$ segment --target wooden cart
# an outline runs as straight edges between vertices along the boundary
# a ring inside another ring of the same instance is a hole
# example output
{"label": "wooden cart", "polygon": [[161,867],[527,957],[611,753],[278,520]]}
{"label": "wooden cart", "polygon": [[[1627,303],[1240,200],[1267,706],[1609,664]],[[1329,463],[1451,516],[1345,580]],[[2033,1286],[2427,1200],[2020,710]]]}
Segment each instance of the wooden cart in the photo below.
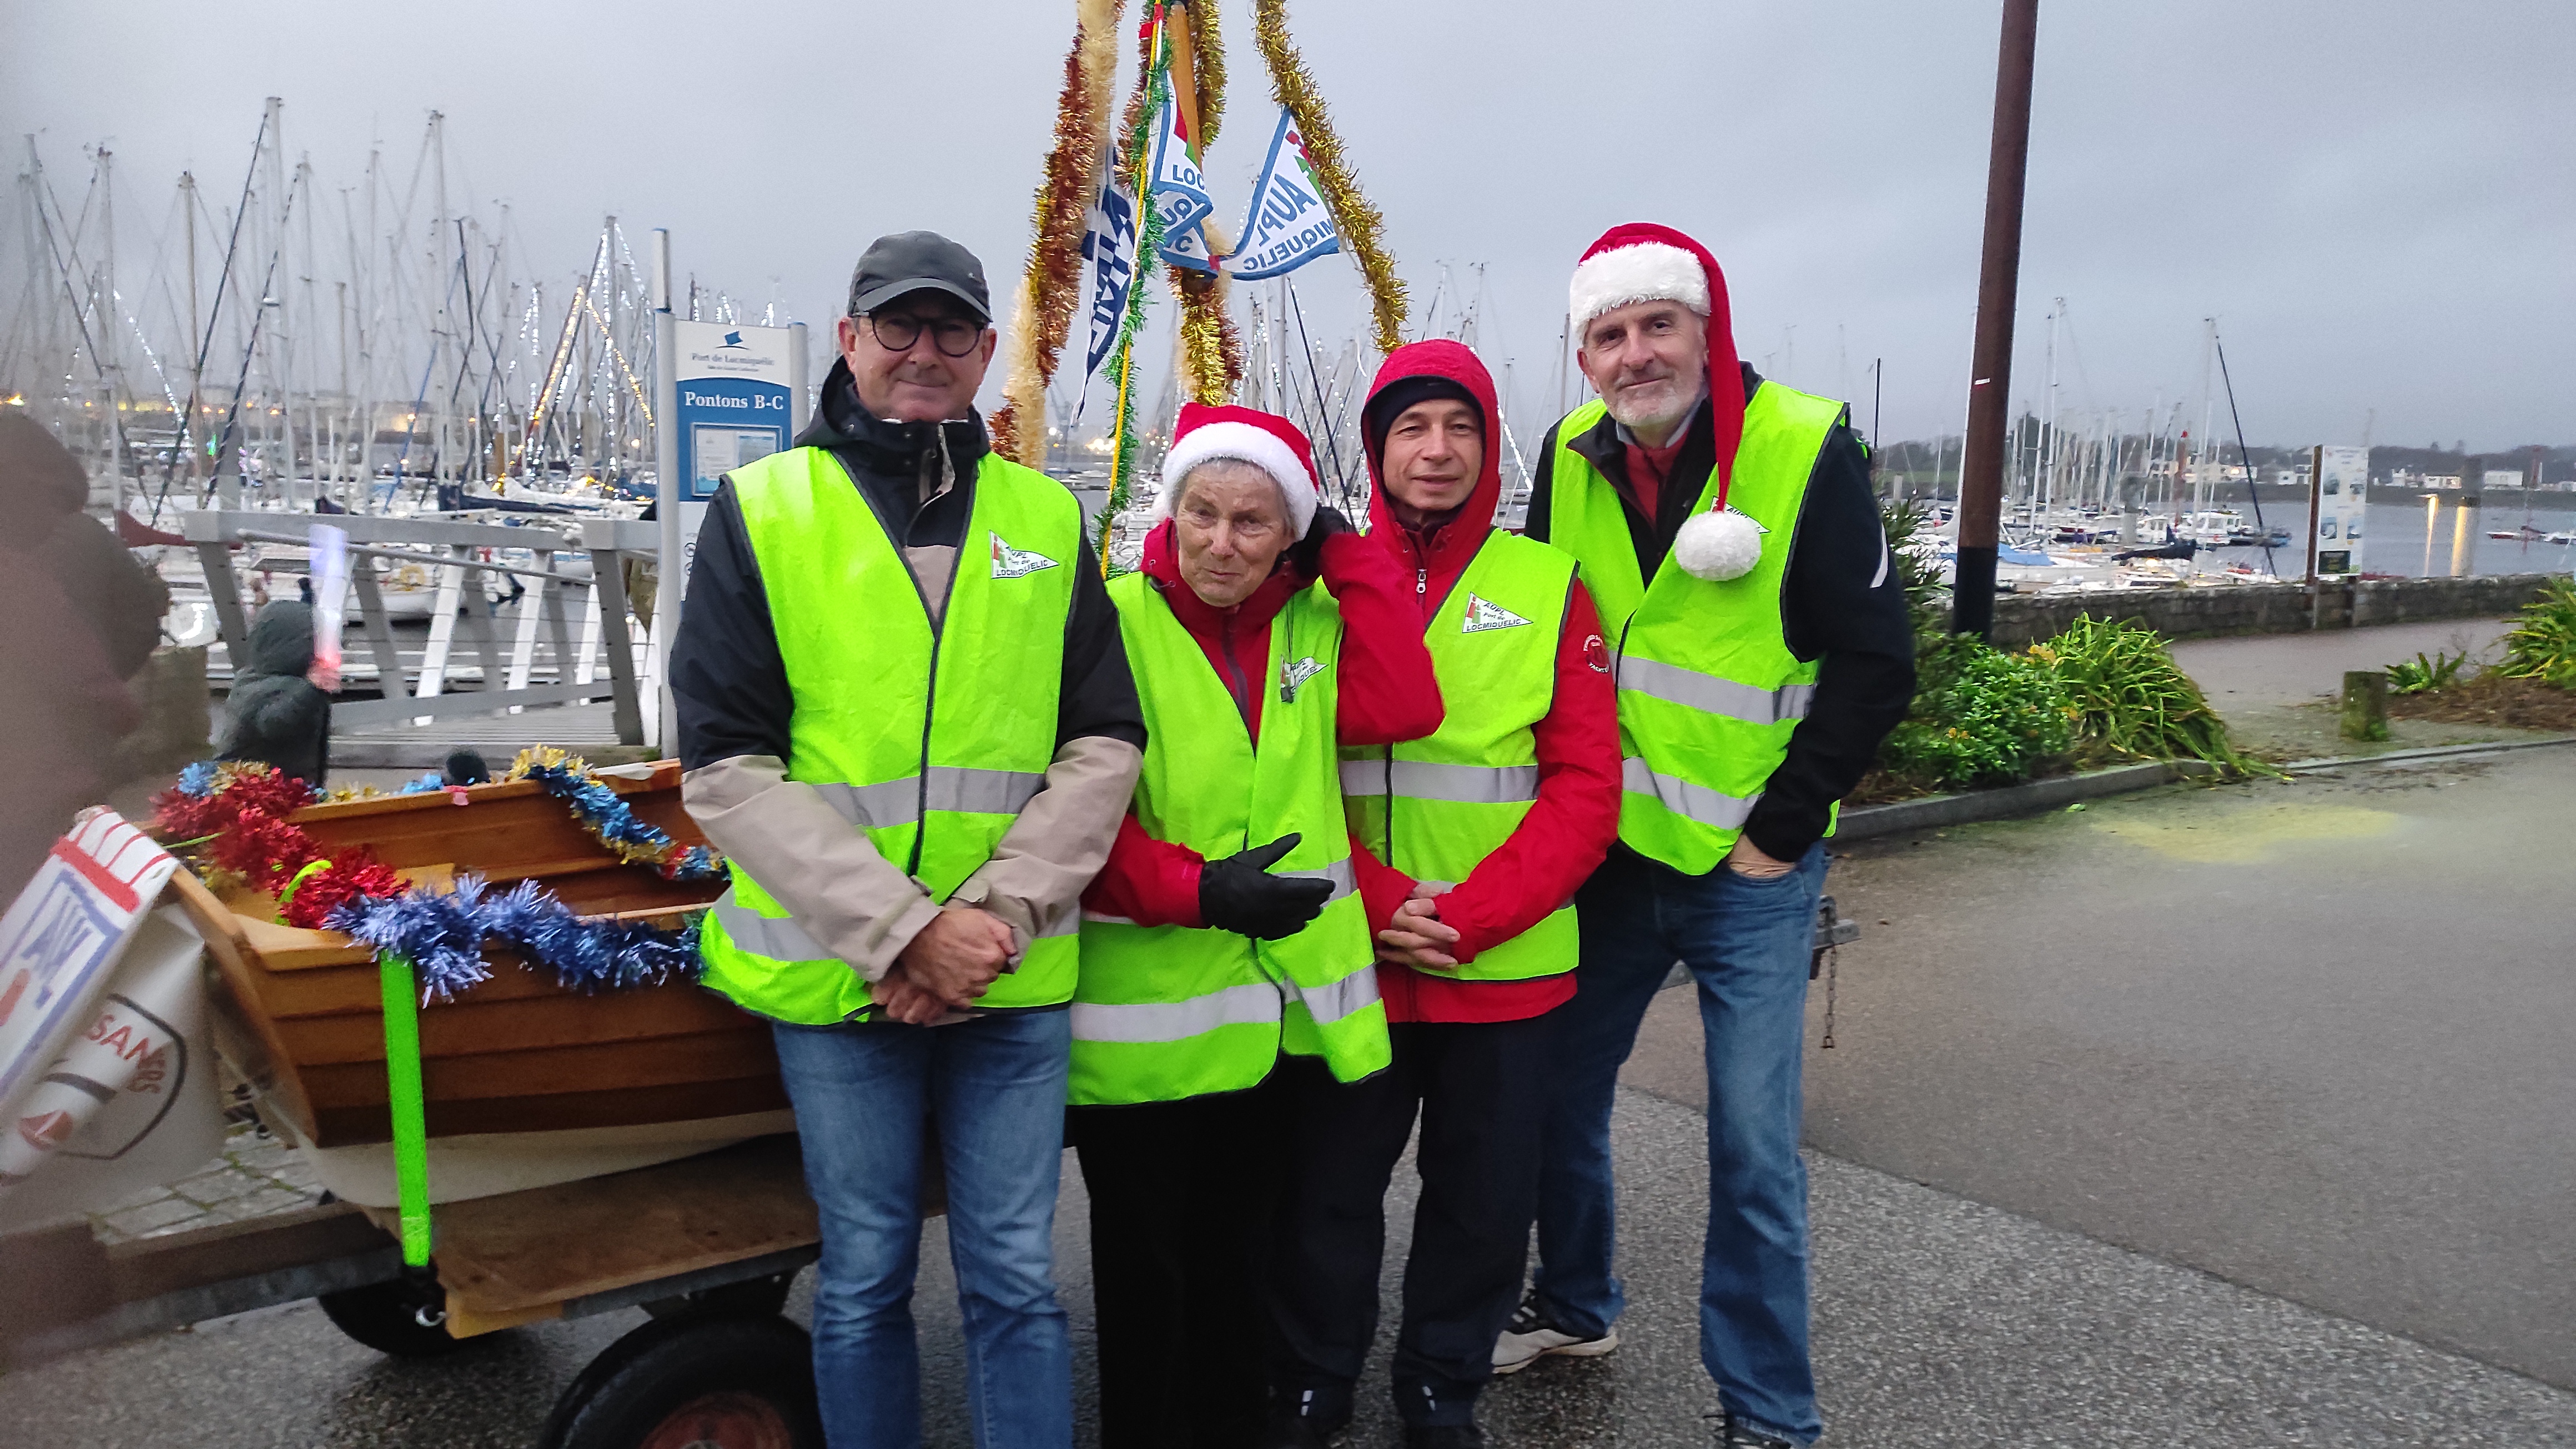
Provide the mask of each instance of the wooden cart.
{"label": "wooden cart", "polygon": [[[237,1224],[102,1247],[83,1225],[0,1240],[0,1354],[19,1364],[126,1337],[310,1297],[351,1337],[389,1354],[422,1357],[513,1326],[640,1306],[654,1317],[592,1361],[560,1399],[538,1443],[545,1449],[821,1449],[806,1333],[779,1315],[795,1272],[818,1255],[816,1221],[792,1136],[768,1136],[631,1170],[437,1205],[430,1266],[405,1268],[394,1210],[334,1202]],[[569,991],[495,946],[489,980],[419,1011],[427,1137],[565,1131],[779,1115],[786,1105],[766,1024],[694,985],[679,982],[594,995]],[[385,1141],[391,1136],[383,996],[374,952],[344,935],[280,924],[273,899],[249,893],[219,898],[183,869],[170,889],[205,937],[217,1051],[252,1085],[260,1113],[295,1142],[324,1150]],[[721,882],[675,882],[617,859],[536,781],[446,791],[310,806],[291,818],[333,851],[362,843],[419,883],[473,871],[498,888],[535,879],[581,915],[674,920],[707,904]],[[680,805],[677,764],[666,761],[631,778],[604,778],[634,813],[687,845],[703,839]]]}
{"label": "wooden cart", "polygon": [[540,1449],[821,1449],[806,1332],[780,1315],[795,1273],[818,1255],[815,1210],[803,1187],[795,1139],[774,1136],[631,1172],[441,1206],[433,1278],[406,1276],[386,1212],[333,1203],[202,1230],[102,1247],[83,1224],[0,1241],[0,1352],[16,1367],[101,1343],[311,1297],[353,1339],[398,1357],[443,1355],[476,1336],[531,1323],[642,1306],[654,1317],[598,1355],[562,1394],[536,1442]]}

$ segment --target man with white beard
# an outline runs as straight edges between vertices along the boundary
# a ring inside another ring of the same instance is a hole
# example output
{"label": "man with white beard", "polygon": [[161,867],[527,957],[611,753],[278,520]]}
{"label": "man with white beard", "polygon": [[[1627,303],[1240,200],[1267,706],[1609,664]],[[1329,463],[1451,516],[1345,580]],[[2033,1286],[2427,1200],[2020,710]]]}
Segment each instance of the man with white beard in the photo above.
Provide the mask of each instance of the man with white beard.
{"label": "man with white beard", "polygon": [[1554,1014],[1553,1088],[1544,1132],[1536,1282],[1494,1353],[1497,1373],[1514,1372],[1547,1355],[1599,1356],[1618,1345],[1609,1123],[1616,1080],[1649,1002],[1677,959],[1695,977],[1709,1078],[1711,1205],[1703,1259],[1700,1350],[1723,1404],[1719,1444],[1772,1449],[1811,1442],[1821,1433],[1809,1361],[1806,1178],[1797,1154],[1806,969],[1836,803],[1855,786],[1913,695],[1911,621],[1876,510],[1866,451],[1842,405],[1765,380],[1736,360],[1723,272],[1700,244],[1670,227],[1629,223],[1595,241],[1575,271],[1568,300],[1580,364],[1599,397],[1559,422],[1544,445],[1526,532],[1576,557],[1613,657],[1623,752],[1620,840],[1575,897],[1581,937],[1576,996]]}

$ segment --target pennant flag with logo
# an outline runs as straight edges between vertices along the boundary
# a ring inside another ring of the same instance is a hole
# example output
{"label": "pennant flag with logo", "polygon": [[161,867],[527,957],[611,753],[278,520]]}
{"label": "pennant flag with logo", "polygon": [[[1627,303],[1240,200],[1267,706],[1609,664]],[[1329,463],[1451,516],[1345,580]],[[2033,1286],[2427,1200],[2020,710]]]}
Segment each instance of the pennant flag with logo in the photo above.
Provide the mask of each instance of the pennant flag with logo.
{"label": "pennant flag with logo", "polygon": [[1205,217],[1178,233],[1166,232],[1159,253],[1163,260],[1174,267],[1212,274],[1220,271],[1219,259],[1213,256],[1205,232]]}
{"label": "pennant flag with logo", "polygon": [[1470,592],[1461,631],[1467,633],[1526,626],[1529,620]]}
{"label": "pennant flag with logo", "polygon": [[1283,105],[1272,146],[1255,183],[1241,241],[1229,269],[1238,278],[1253,280],[1285,275],[1308,262],[1339,250],[1338,232],[1323,198],[1293,115]]}
{"label": "pennant flag with logo", "polygon": [[1115,349],[1121,323],[1127,311],[1137,263],[1138,217],[1134,196],[1116,181],[1114,166],[1103,165],[1103,177],[1093,207],[1088,210],[1081,252],[1088,281],[1087,334],[1084,370],[1072,417],[1078,422],[1084,412],[1092,380],[1104,371]]}
{"label": "pennant flag with logo", "polygon": [[1149,177],[1149,194],[1162,216],[1163,234],[1174,237],[1193,228],[1213,211],[1197,155],[1195,138],[1189,136],[1176,101],[1167,88],[1158,110]]}

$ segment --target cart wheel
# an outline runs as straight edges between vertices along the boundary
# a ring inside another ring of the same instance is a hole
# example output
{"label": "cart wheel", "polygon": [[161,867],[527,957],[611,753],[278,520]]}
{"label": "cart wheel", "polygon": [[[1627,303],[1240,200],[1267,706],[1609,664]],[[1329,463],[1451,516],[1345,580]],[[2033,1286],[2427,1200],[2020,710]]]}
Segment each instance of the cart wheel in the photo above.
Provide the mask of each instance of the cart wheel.
{"label": "cart wheel", "polygon": [[464,1345],[445,1328],[443,1299],[439,1295],[407,1279],[397,1279],[322,1295],[317,1300],[332,1323],[350,1338],[370,1348],[399,1357],[433,1357],[451,1352]]}
{"label": "cart wheel", "polygon": [[624,1336],[591,1362],[559,1399],[537,1441],[537,1449],[821,1449],[824,1444],[811,1374],[811,1344],[805,1331],[782,1318],[686,1317],[656,1320]]}

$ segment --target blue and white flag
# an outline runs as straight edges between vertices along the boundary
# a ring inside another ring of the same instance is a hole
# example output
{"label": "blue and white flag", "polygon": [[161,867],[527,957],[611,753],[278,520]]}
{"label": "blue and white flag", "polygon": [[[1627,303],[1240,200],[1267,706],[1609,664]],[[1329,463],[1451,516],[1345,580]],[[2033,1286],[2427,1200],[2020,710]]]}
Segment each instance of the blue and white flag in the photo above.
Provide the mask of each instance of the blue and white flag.
{"label": "blue and white flag", "polygon": [[1178,233],[1166,232],[1160,248],[1160,257],[1171,266],[1211,274],[1220,272],[1220,261],[1213,254],[1205,233],[1206,218],[1202,217]]}
{"label": "blue and white flag", "polygon": [[1076,422],[1082,417],[1093,378],[1103,371],[1115,349],[1135,278],[1138,241],[1138,214],[1133,196],[1116,181],[1114,167],[1105,166],[1094,206],[1088,210],[1081,251],[1087,280],[1088,325],[1083,376],[1073,415]]}
{"label": "blue and white flag", "polygon": [[1163,233],[1168,237],[1178,236],[1213,212],[1193,139],[1184,134],[1181,117],[1174,98],[1167,93],[1157,115],[1148,186],[1149,193],[1162,216]]}
{"label": "blue and white flag", "polygon": [[1237,278],[1251,280],[1281,276],[1316,258],[1339,250],[1338,233],[1319,188],[1292,114],[1282,106],[1275,138],[1254,186],[1242,237],[1228,270]]}

